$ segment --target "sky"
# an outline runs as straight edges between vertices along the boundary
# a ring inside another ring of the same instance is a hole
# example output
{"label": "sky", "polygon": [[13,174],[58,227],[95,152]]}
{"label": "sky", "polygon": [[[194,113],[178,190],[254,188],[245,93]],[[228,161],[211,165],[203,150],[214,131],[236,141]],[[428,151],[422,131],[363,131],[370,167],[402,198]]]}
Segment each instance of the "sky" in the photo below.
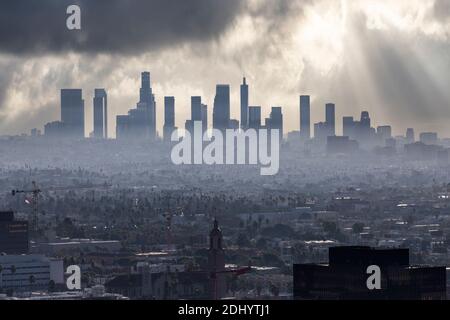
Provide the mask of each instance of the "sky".
{"label": "sky", "polygon": [[[208,107],[210,123],[216,84],[231,84],[231,117],[239,119],[239,86],[244,75],[250,88],[250,105],[262,106],[263,118],[268,117],[271,106],[283,106],[285,132],[299,129],[299,95],[307,94],[312,96],[312,122],[324,121],[326,102],[336,103],[337,129],[341,134],[342,115],[358,117],[363,110],[369,111],[374,125],[393,125],[394,135],[404,134],[408,127],[414,127],[417,132],[436,131],[443,137],[450,137],[450,0],[161,0],[36,0],[0,1],[0,135],[25,133],[32,128],[43,128],[45,123],[60,119],[59,92],[60,88],[82,88],[85,101],[86,135],[92,130],[92,101],[94,88],[106,88],[108,94],[110,135],[115,136],[115,116],[134,108],[139,97],[140,72],[150,71],[157,104],[158,131],[162,132],[164,96],[176,96],[176,125],[182,128],[190,113],[190,96],[201,95]],[[66,27],[66,7],[77,3],[81,9],[81,30],[69,31]]]}

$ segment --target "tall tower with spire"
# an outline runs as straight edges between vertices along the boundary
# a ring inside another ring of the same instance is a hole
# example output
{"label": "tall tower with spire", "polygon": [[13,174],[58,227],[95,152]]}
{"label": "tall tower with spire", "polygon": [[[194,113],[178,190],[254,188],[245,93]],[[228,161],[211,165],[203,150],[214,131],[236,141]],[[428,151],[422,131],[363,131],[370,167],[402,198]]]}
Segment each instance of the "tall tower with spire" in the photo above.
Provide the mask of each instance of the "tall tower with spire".
{"label": "tall tower with spire", "polygon": [[211,298],[215,300],[220,299],[224,297],[226,293],[226,284],[224,270],[225,272],[225,263],[223,246],[223,240],[222,233],[219,227],[217,220],[215,218],[213,228],[210,233],[209,237],[210,241],[208,265],[209,265],[210,279],[210,286]]}
{"label": "tall tower with spire", "polygon": [[249,90],[248,86],[246,82],[246,78],[244,76],[243,81],[243,82],[240,88],[240,93],[241,111],[240,109],[241,117],[240,124],[242,129],[247,129],[248,127],[248,119],[249,99]]}

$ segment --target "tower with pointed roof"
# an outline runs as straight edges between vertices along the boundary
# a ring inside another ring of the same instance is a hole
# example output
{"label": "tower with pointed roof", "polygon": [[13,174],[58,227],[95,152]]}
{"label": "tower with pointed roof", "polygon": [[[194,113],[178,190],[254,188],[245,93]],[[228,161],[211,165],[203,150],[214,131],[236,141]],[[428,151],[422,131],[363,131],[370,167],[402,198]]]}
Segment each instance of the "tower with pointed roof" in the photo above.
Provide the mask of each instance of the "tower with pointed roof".
{"label": "tower with pointed roof", "polygon": [[208,261],[210,276],[210,290],[212,299],[220,299],[225,296],[226,292],[226,284],[224,270],[225,272],[225,263],[223,245],[223,241],[222,232],[220,228],[217,220],[215,218],[213,228],[210,233],[209,238],[209,257]]}

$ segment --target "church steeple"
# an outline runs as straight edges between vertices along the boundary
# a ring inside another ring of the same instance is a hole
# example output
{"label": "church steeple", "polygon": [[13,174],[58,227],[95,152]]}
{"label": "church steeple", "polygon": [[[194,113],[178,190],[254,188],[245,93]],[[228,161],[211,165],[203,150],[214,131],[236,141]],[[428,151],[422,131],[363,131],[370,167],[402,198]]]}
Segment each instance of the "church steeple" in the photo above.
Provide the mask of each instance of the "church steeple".
{"label": "church steeple", "polygon": [[222,245],[222,231],[220,230],[218,221],[214,219],[213,229],[211,231],[209,236],[210,238],[210,244],[208,260],[210,276],[210,293],[212,299],[220,299],[225,296],[227,286],[225,277],[223,273],[225,270],[225,258],[224,251]]}
{"label": "church steeple", "polygon": [[210,250],[222,250],[222,233],[219,227],[218,221],[215,218],[214,220],[214,224],[213,228],[210,233]]}

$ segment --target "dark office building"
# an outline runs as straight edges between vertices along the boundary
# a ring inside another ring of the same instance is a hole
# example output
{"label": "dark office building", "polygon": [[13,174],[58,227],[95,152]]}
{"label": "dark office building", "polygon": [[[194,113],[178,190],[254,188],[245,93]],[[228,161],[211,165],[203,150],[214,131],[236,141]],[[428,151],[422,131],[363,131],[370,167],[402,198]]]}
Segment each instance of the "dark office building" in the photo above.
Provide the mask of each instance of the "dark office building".
{"label": "dark office building", "polygon": [[249,128],[255,129],[258,130],[261,128],[261,107],[257,106],[251,106],[253,107],[249,107]]}
{"label": "dark office building", "polygon": [[280,132],[281,137],[283,134],[283,119],[282,108],[280,107],[272,107],[271,113],[270,114],[270,118],[268,119],[268,123],[266,123],[266,127],[269,129],[278,129]]}
{"label": "dark office building", "polygon": [[329,104],[326,104],[326,120],[327,132],[327,136],[335,136],[336,134],[335,114],[335,104],[331,103],[327,103]]}
{"label": "dark office building", "polygon": [[314,124],[314,138],[316,141],[325,142],[326,142],[328,134],[327,126],[326,122],[320,122]]}
{"label": "dark office building", "polygon": [[201,121],[202,119],[202,104],[201,97],[199,96],[193,96],[195,97],[191,97],[191,120],[194,121]]}
{"label": "dark office building", "polygon": [[347,116],[348,117],[343,117],[343,136],[346,136],[351,138],[355,137],[357,123],[355,122],[353,117]]}
{"label": "dark office building", "polygon": [[65,136],[68,136],[76,138],[84,138],[85,134],[84,107],[84,101],[82,97],[82,89],[61,89],[61,120],[64,124],[64,128]]}
{"label": "dark office building", "polygon": [[105,89],[95,89],[95,94],[93,100],[93,119],[94,125],[93,136],[94,138],[107,139],[108,137],[108,120],[107,95]]}
{"label": "dark office building", "polygon": [[142,72],[141,77],[140,99],[138,104],[138,108],[140,107],[146,110],[143,114],[147,117],[149,129],[148,127],[148,136],[153,139],[156,137],[156,104],[154,95],[152,89],[151,85],[150,72]]}
{"label": "dark office building", "polygon": [[201,102],[201,97],[197,96],[194,97],[191,97],[191,119],[187,120],[185,124],[185,129],[191,133],[191,135],[194,131],[194,126],[195,122],[201,122],[202,126],[202,132],[205,132],[207,129],[207,106]]}
{"label": "dark office building", "polygon": [[335,104],[329,103],[325,105],[325,113],[326,117],[325,122],[321,122],[314,125],[314,138],[318,141],[325,143],[327,142],[327,138],[336,135],[335,122]]}
{"label": "dark office building", "polygon": [[165,97],[164,100],[164,118],[163,137],[165,141],[169,141],[171,140],[171,136],[174,130],[176,129],[175,124],[175,99],[172,95],[171,97]]}
{"label": "dark office building", "polygon": [[[379,249],[367,247],[337,247],[329,249],[329,264],[304,264],[294,265],[294,299],[330,300],[446,300],[446,267],[414,267],[409,265],[409,249]],[[374,265],[379,266],[381,274],[381,289],[368,290],[367,281],[371,274],[367,274],[367,268]]]}
{"label": "dark office building", "polygon": [[123,139],[128,137],[130,131],[129,126],[129,116],[125,115],[118,115],[116,118],[116,138],[119,139]]}
{"label": "dark office building", "polygon": [[14,213],[9,211],[3,212],[0,211],[0,253],[13,254],[24,254],[28,253],[29,248],[28,231],[28,222],[15,220]]}
{"label": "dark office building", "polygon": [[364,111],[361,113],[360,126],[365,129],[370,129],[371,125],[371,119],[369,115],[369,112],[365,111]]}
{"label": "dark office building", "polygon": [[203,104],[202,103],[201,114],[201,119],[203,128],[203,132],[207,131],[208,125],[208,111],[207,105]]}
{"label": "dark office building", "polygon": [[303,140],[307,140],[311,138],[311,133],[310,104],[310,96],[302,95],[304,96],[300,96],[300,134]]}
{"label": "dark office building", "polygon": [[246,129],[248,126],[248,118],[249,98],[249,90],[248,86],[246,82],[246,78],[244,76],[243,81],[243,83],[240,88],[240,92],[241,108],[240,110],[241,114],[241,120],[240,124],[242,129]]}
{"label": "dark office building", "polygon": [[230,89],[229,85],[216,85],[216,95],[214,99],[213,116],[213,128],[220,130],[225,130],[229,128],[230,124]]}

